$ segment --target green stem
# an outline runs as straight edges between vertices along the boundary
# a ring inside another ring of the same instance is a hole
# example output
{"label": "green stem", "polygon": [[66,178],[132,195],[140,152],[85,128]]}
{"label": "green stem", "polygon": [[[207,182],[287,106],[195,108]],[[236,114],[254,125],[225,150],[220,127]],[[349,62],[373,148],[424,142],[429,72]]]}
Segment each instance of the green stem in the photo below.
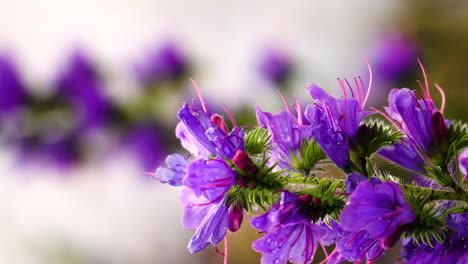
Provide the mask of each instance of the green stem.
{"label": "green stem", "polygon": [[[428,196],[428,201],[444,200],[459,201],[467,203],[468,201],[468,192],[461,190],[456,192],[452,191],[437,190],[409,185],[399,184],[400,188],[406,196],[409,195],[415,194],[423,196]],[[343,180],[337,179],[320,178],[298,177],[286,177],[284,179],[286,183],[293,184],[313,185],[317,185],[320,183],[324,183],[330,185],[333,183],[338,182],[340,183],[339,188],[343,188],[345,185]]]}

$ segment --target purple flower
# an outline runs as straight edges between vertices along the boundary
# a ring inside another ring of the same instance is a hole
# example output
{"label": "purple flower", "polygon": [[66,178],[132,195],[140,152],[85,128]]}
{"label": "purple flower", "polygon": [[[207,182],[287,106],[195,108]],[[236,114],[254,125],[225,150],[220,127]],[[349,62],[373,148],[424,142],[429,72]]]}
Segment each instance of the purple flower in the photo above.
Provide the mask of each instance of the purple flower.
{"label": "purple flower", "polygon": [[[260,107],[256,106],[256,110],[257,120],[260,125],[268,129],[272,136],[271,138],[272,142],[271,158],[271,162],[278,162],[279,167],[283,169],[291,169],[290,163],[291,157],[291,151],[296,155],[302,143],[303,139],[309,139],[311,136],[311,127],[302,124],[289,112],[284,110],[275,115],[270,113],[261,111]],[[297,114],[301,116],[301,113]]]}
{"label": "purple flower", "polygon": [[468,179],[468,148],[465,148],[460,154],[458,158],[459,166],[460,173],[463,175],[465,179]]}
{"label": "purple flower", "polygon": [[104,124],[107,120],[110,114],[111,108],[111,103],[107,97],[103,94],[103,85],[91,60],[81,50],[76,50],[69,58],[67,63],[59,75],[56,85],[58,94],[68,99],[73,105],[78,117],[80,128],[84,129],[98,127]]}
{"label": "purple flower", "polygon": [[166,163],[169,168],[160,167],[156,169],[155,176],[161,183],[168,183],[173,186],[181,186],[183,177],[184,177],[186,172],[187,162],[186,158],[179,154],[173,154],[166,157]]}
{"label": "purple flower", "polygon": [[344,236],[336,243],[336,248],[338,253],[345,259],[349,261],[356,262],[354,261],[360,262],[366,260],[373,261],[380,257],[383,253],[384,249],[380,244],[379,240],[366,231],[362,230],[357,232],[346,232]]}
{"label": "purple flower", "polygon": [[336,221],[330,220],[330,226],[323,223],[320,225],[326,228],[327,232],[325,236],[320,241],[325,245],[331,245],[337,243],[334,252],[332,253],[333,257],[326,263],[340,263],[346,260],[356,262],[354,261],[374,260],[381,256],[383,252],[383,249],[380,245],[379,240],[369,234],[368,232],[364,231],[355,232],[345,231]]}
{"label": "purple flower", "polygon": [[393,81],[401,79],[403,77],[408,75],[416,65],[417,49],[416,44],[406,35],[399,33],[390,33],[392,34],[387,34],[378,40],[377,42],[373,44],[374,54],[372,61],[373,69],[378,78],[388,81]]}
{"label": "purple flower", "polygon": [[398,184],[391,182],[386,182],[379,184],[373,184],[367,181],[364,181],[359,184],[351,195],[348,206],[344,208],[340,217],[342,228],[347,231],[359,232],[364,230],[380,240],[380,245],[385,249],[391,248],[396,243],[403,232],[403,225],[407,224],[415,220],[416,217],[407,201],[404,200],[403,194]]}
{"label": "purple flower", "polygon": [[[345,188],[347,193],[352,193],[360,182],[365,181],[369,180],[368,179],[367,177],[357,173],[352,173],[348,175],[347,180],[345,180]],[[370,183],[375,185],[376,184],[380,184],[381,182],[380,180],[374,177],[373,176],[370,180]]]}
{"label": "purple flower", "polygon": [[165,81],[175,80],[180,77],[188,71],[189,63],[187,59],[178,46],[172,42],[168,42],[160,47],[152,50],[147,54],[143,61],[135,66],[135,73],[138,80],[145,85],[155,85]]}
{"label": "purple flower", "polygon": [[310,95],[318,101],[313,105],[308,105],[304,115],[311,124],[312,128],[312,135],[328,156],[337,166],[344,168],[348,166],[350,162],[349,149],[349,140],[354,138],[360,123],[363,118],[372,113],[362,110],[365,100],[361,103],[355,98],[336,99],[327,94],[325,91],[314,84],[308,88]]}
{"label": "purple flower", "polygon": [[0,89],[2,96],[0,96],[0,112],[8,112],[16,108],[24,103],[27,97],[27,93],[23,83],[16,68],[14,63],[8,55],[4,54],[0,54]]}
{"label": "purple flower", "polygon": [[160,138],[158,129],[154,126],[148,123],[143,123],[137,125],[130,130],[126,136],[125,142],[125,146],[129,148],[135,155],[141,167],[144,171],[154,171],[159,163],[161,162],[165,154]]}
{"label": "purple flower", "polygon": [[292,71],[293,66],[292,61],[289,55],[285,52],[277,48],[269,48],[264,50],[259,62],[258,69],[259,72],[263,78],[275,84],[280,85],[284,83],[290,75]]}
{"label": "purple flower", "polygon": [[212,159],[214,160],[207,160],[199,159],[189,164],[187,168],[187,172],[182,181],[183,185],[186,186],[181,199],[184,206],[184,213],[183,222],[185,227],[198,229],[188,245],[189,252],[193,253],[201,250],[210,244],[217,245],[225,235],[228,229],[231,225],[228,215],[229,206],[225,205],[225,194],[235,183],[235,173],[224,160]]}
{"label": "purple flower", "polygon": [[431,237],[431,241],[434,247],[421,243],[419,244],[415,243],[413,237],[402,239],[402,247],[403,245],[402,255],[408,264],[420,264],[431,263],[435,264],[456,263],[464,264],[468,263],[468,255],[467,251],[468,245],[468,231],[466,227],[466,223],[468,219],[468,213],[460,214],[450,213],[447,218],[447,226],[451,229],[446,235],[444,243],[440,243]]}
{"label": "purple flower", "polygon": [[318,241],[325,235],[325,228],[315,224],[311,223],[310,219],[301,211],[300,204],[300,197],[296,194],[286,191],[281,194],[281,201],[273,206],[268,212],[258,217],[252,218],[251,225],[255,228],[266,233],[263,237],[253,242],[253,249],[263,253],[261,263],[273,263],[277,264],[286,263],[288,260],[294,263],[311,263],[314,257]]}
{"label": "purple flower", "polygon": [[207,158],[210,154],[218,155],[221,157],[232,158],[238,150],[243,150],[244,145],[243,136],[243,131],[238,127],[234,127],[230,133],[227,130],[226,126],[221,126],[217,118],[221,118],[216,115],[211,116],[211,117],[202,110],[196,110],[191,108],[188,104],[184,104],[178,115],[181,121],[176,129],[176,135],[181,140],[184,147],[193,154],[198,157],[203,157]]}
{"label": "purple flower", "polygon": [[423,167],[427,161],[427,157],[431,157],[433,152],[438,150],[446,141],[447,127],[451,122],[444,119],[442,115],[435,106],[427,91],[423,90],[425,97],[424,99],[418,99],[418,94],[407,88],[402,89],[393,89],[389,96],[389,106],[385,108],[391,118],[395,120],[399,127],[405,134],[408,138],[401,144],[397,143],[396,145],[383,147],[378,153],[384,157],[406,168],[420,172],[425,172]]}

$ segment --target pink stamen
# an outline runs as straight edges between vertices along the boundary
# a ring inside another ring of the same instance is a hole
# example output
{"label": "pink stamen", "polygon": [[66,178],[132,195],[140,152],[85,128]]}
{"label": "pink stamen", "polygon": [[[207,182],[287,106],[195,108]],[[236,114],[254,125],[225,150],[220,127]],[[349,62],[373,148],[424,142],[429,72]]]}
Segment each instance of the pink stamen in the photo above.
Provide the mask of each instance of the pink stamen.
{"label": "pink stamen", "polygon": [[369,108],[374,111],[375,111],[381,115],[391,123],[398,131],[402,131],[401,127],[394,122],[390,117],[383,112],[373,107]]}
{"label": "pink stamen", "polygon": [[321,262],[318,264],[325,264],[334,253],[337,252],[337,248],[335,246],[335,249]]}
{"label": "pink stamen", "polygon": [[334,130],[336,131],[338,130],[338,126],[335,122],[335,119],[334,119],[330,109],[328,105],[326,104],[325,103],[325,108],[331,122]]}
{"label": "pink stamen", "polygon": [[430,91],[429,86],[427,75],[424,67],[419,59],[417,59],[418,62],[422,71],[424,78],[426,91],[427,97],[428,100],[432,101],[432,99],[430,95]]}
{"label": "pink stamen", "polygon": [[228,244],[227,233],[224,238],[224,264],[227,264],[228,262]]}
{"label": "pink stamen", "polygon": [[343,123],[343,130],[346,130],[346,122],[347,106],[347,95],[346,90],[344,86],[344,81],[338,79],[339,82],[343,92],[344,96],[344,110],[343,119],[341,120],[345,121]]}
{"label": "pink stamen", "polygon": [[201,93],[197,85],[193,79],[191,77],[190,79],[195,89],[198,96],[204,112],[207,113],[207,109]]}
{"label": "pink stamen", "polygon": [[224,253],[223,253],[219,250],[217,246],[215,246],[215,249],[218,255],[224,258],[225,257]]}
{"label": "pink stamen", "polygon": [[357,100],[360,104],[361,101],[361,98],[360,87],[358,83],[356,76],[354,79],[356,85],[357,93]]}
{"label": "pink stamen", "polygon": [[339,78],[337,78],[338,81],[340,85],[341,89],[343,93],[344,98],[346,99],[347,95],[346,92],[346,88],[344,86],[344,82]]}
{"label": "pink stamen", "polygon": [[323,251],[325,256],[326,256],[327,259],[329,256],[325,247],[320,241],[319,244],[321,247]]}
{"label": "pink stamen", "polygon": [[436,83],[434,83],[435,86],[438,90],[441,95],[442,102],[441,104],[440,111],[442,114],[445,108],[446,101],[446,97],[444,92],[442,88]]}
{"label": "pink stamen", "polygon": [[290,113],[291,113],[290,108],[285,97],[281,91],[279,90],[277,91],[281,98],[285,106],[286,110]]}
{"label": "pink stamen", "polygon": [[159,180],[160,179],[156,178],[156,174],[151,172],[143,172],[143,173],[151,176],[151,178],[156,180],[159,181]]}
{"label": "pink stamen", "polygon": [[298,123],[301,127],[303,124],[303,119],[301,106],[299,101],[297,97],[295,97],[295,102],[296,110],[298,117]]}
{"label": "pink stamen", "polygon": [[371,66],[370,65],[367,59],[363,56],[362,57],[365,61],[368,67],[369,73],[369,84],[366,95],[362,104],[362,108],[364,108],[370,94],[371,89],[372,85],[372,79],[373,79]]}
{"label": "pink stamen", "polygon": [[422,96],[422,99],[427,98],[428,96],[424,86],[423,85],[418,79],[417,82],[417,83],[420,88],[423,92],[425,96],[424,98]]}
{"label": "pink stamen", "polygon": [[345,80],[348,86],[351,93],[353,99],[355,96],[353,90],[350,84],[346,78],[343,80]]}
{"label": "pink stamen", "polygon": [[422,102],[423,101],[425,105],[427,110],[430,111],[429,106],[427,103],[427,100],[424,100],[424,99],[420,93],[419,91],[415,91],[418,96],[422,98]]}
{"label": "pink stamen", "polygon": [[418,108],[422,109],[421,104],[420,106],[419,102],[417,98],[413,93],[409,92],[410,95],[416,103],[418,107]]}
{"label": "pink stamen", "polygon": [[238,126],[237,125],[232,113],[226,106],[223,106],[225,111],[226,111],[230,119],[233,126],[234,127]]}
{"label": "pink stamen", "polygon": [[[365,90],[365,86],[363,81],[361,77],[359,76],[358,75],[359,82],[360,80],[361,88],[361,98],[360,100],[362,104],[362,102],[364,97]],[[363,106],[361,103],[361,107],[362,109],[363,107]]]}

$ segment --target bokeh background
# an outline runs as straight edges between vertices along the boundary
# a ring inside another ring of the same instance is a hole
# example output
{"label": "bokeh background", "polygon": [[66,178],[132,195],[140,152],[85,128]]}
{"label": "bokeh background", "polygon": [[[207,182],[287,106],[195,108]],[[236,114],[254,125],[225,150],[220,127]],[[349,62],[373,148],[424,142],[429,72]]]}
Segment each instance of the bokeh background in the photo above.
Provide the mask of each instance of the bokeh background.
{"label": "bokeh background", "polygon": [[[430,83],[436,82],[444,88],[447,98],[445,116],[450,119],[468,120],[468,2],[457,0],[381,0],[330,1],[302,0],[283,1],[145,0],[69,0],[14,1],[0,0],[0,263],[140,264],[153,263],[223,263],[213,246],[192,256],[185,249],[193,231],[183,230],[179,220],[182,212],[178,199],[180,190],[159,184],[150,174],[163,163],[166,155],[177,151],[183,153],[174,134],[178,107],[196,97],[189,77],[193,78],[201,89],[210,111],[223,113],[223,104],[232,111],[238,123],[251,126],[256,124],[253,110],[256,103],[268,111],[277,111],[283,107],[276,90],[281,90],[291,102],[296,95],[304,105],[312,102],[303,89],[313,82],[339,97],[340,91],[336,78],[361,76],[367,84],[368,72],[361,55],[368,57],[374,72],[374,83],[370,103],[376,107],[384,107],[388,91],[395,87],[417,88],[417,80],[423,80],[416,58],[424,63]],[[258,263],[260,255],[250,249],[251,241],[259,236],[245,223],[239,232],[229,235],[230,263]],[[436,104],[442,99],[432,85]]]}

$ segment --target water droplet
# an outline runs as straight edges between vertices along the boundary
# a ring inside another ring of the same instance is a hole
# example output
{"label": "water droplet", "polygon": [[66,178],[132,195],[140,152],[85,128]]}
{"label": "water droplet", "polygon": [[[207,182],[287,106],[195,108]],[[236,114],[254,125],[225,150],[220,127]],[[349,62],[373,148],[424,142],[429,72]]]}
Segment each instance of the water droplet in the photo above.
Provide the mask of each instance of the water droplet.
{"label": "water droplet", "polygon": [[271,243],[271,239],[269,237],[266,241],[267,244],[270,244]]}
{"label": "water droplet", "polygon": [[279,259],[275,259],[273,263],[276,264],[277,264],[281,261]]}
{"label": "water droplet", "polygon": [[281,137],[284,142],[289,142],[291,139],[290,135],[286,133],[283,133],[282,135],[281,133]]}

